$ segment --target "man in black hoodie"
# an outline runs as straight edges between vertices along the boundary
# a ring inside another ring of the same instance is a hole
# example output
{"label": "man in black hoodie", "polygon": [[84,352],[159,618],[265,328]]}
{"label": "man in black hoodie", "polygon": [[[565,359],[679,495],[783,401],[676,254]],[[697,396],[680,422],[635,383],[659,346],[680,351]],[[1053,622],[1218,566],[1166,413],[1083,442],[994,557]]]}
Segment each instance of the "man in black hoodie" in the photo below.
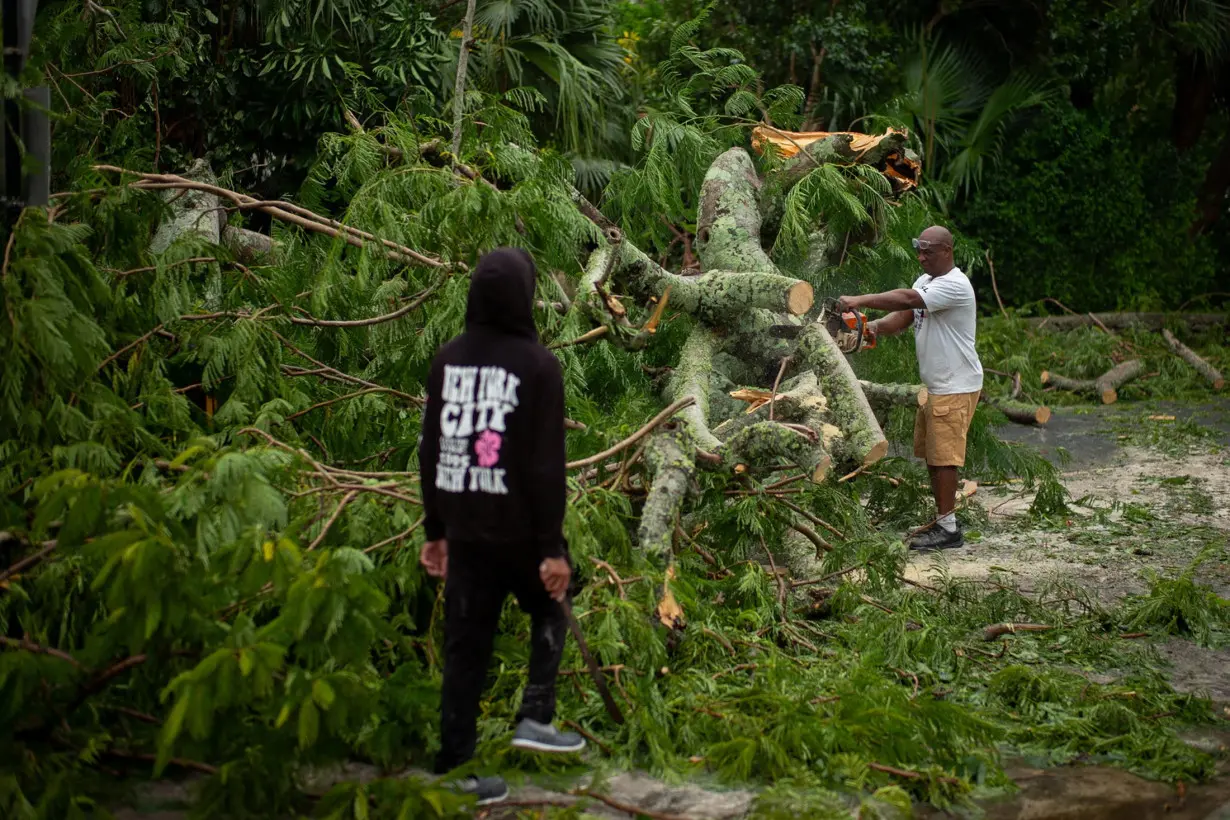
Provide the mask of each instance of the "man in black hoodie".
{"label": "man in black hoodie", "polygon": [[[429,377],[419,453],[426,541],[419,559],[431,575],[445,578],[445,655],[442,695],[442,745],[435,764],[436,774],[444,774],[469,760],[475,752],[477,712],[498,619],[510,590],[532,620],[529,678],[518,714],[513,746],[537,751],[573,753],[585,747],[582,737],[554,729],[555,683],[568,625],[561,604],[568,593],[571,570],[562,531],[566,495],[563,384],[560,363],[538,340],[532,313],[536,269],[528,252],[503,247],[483,256],[471,276],[465,332],[442,347],[434,359]],[[500,777],[468,777],[460,785],[483,805],[505,799],[508,789]]]}

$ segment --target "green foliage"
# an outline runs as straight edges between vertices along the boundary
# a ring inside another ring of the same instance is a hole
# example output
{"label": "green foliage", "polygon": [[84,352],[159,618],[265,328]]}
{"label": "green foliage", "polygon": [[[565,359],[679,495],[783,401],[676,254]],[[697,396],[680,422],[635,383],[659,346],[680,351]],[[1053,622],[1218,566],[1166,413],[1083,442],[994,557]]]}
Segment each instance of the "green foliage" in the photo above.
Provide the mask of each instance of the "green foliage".
{"label": "green foliage", "polygon": [[[1227,632],[1230,628],[1230,602],[1220,597],[1205,585],[1196,583],[1195,576],[1201,566],[1214,556],[1214,545],[1209,546],[1180,574],[1175,578],[1158,577],[1155,572],[1149,579],[1149,592],[1128,601],[1125,606],[1125,621],[1129,628],[1144,629],[1159,629],[1166,633],[1191,637],[1201,646],[1211,646],[1225,642]],[[1217,548],[1216,552],[1223,553],[1225,548]]]}
{"label": "green foliage", "polygon": [[[1169,145],[1157,144],[1142,150],[1122,127],[1069,107],[1055,106],[1022,136],[996,176],[987,180],[983,194],[957,211],[958,222],[992,249],[1000,274],[1000,293],[1007,303],[1021,305],[1048,297],[1058,299],[1073,310],[1153,310],[1177,307],[1196,295],[1216,289],[1218,263],[1208,239],[1190,239],[1187,231],[1195,215],[1194,196],[1202,169],[1196,158],[1179,156]],[[1106,180],[1114,180],[1113,195],[1105,190]]]}
{"label": "green foliage", "polygon": [[[413,4],[287,3],[233,6],[234,24],[204,4],[120,4],[114,11],[50,5],[40,23],[44,43],[33,68],[58,84],[57,173],[65,182],[54,213],[26,211],[5,254],[0,319],[0,528],[13,562],[0,580],[0,732],[0,806],[9,817],[72,818],[121,799],[130,774],[208,771],[195,810],[200,816],[455,817],[469,808],[447,791],[406,778],[339,784],[312,807],[301,795],[301,776],[313,767],[355,758],[391,770],[423,765],[437,748],[442,589],[419,568],[418,407],[431,353],[463,326],[468,265],[496,244],[525,246],[539,262],[538,298],[560,302],[597,230],[574,209],[575,150],[602,143],[592,106],[613,91],[614,53],[601,4],[485,3],[459,158],[439,153],[452,122],[437,114],[446,31]],[[623,669],[613,683],[629,721],[611,724],[569,641],[560,711],[610,746],[613,764],[676,779],[702,774],[770,790],[755,809],[764,817],[849,810],[885,817],[917,800],[944,807],[967,804],[975,789],[1004,786],[1003,749],[1044,749],[1053,761],[1098,756],[1161,778],[1190,780],[1211,774],[1210,758],[1177,742],[1178,728],[1211,719],[1205,702],[1177,696],[1155,675],[1133,685],[1138,701],[1105,687],[1083,691],[1059,666],[1140,668],[1142,660],[1109,636],[1126,623],[1212,635],[1219,629],[1198,593],[1175,581],[1124,612],[1044,604],[1004,587],[985,595],[968,582],[940,577],[927,589],[900,585],[906,550],[891,530],[915,522],[927,488],[919,465],[886,462],[864,482],[802,486],[789,497],[834,529],[817,607],[798,606],[759,561],[792,537],[786,510],[762,489],[777,476],[700,473],[681,528],[671,585],[690,626],[670,639],[650,616],[666,575],[634,546],[642,495],[572,476],[566,531],[583,585],[575,609],[599,662]],[[732,47],[710,47],[705,15],[671,29],[630,140],[634,166],[613,172],[605,206],[641,248],[662,250],[695,216],[695,194],[708,163],[762,117],[798,125],[805,96],[795,83],[773,86]],[[148,239],[174,204],[89,166],[105,159],[149,170],[206,153],[236,188],[252,158],[288,160],[301,183],[273,194],[442,260],[441,266],[393,262],[374,242],[361,247],[277,222],[278,257],[247,264],[189,234],[153,254]],[[780,248],[787,261],[821,219],[835,231],[877,234],[807,276],[829,292],[907,285],[916,272],[908,240],[935,217],[924,193],[885,208],[880,176],[855,167],[811,174],[788,202]],[[632,353],[605,344],[562,348],[568,415],[588,428],[569,433],[569,457],[587,456],[627,437],[660,407],[651,370],[674,365],[692,322],[669,311],[648,349]],[[509,600],[482,710],[478,767],[557,773],[569,764],[528,762],[505,744],[524,681],[529,621]],[[1041,366],[1099,373],[1115,342],[1082,335],[1075,345],[1025,333],[1016,319],[988,322],[980,339],[987,364],[1035,375]],[[970,474],[1039,486],[1036,513],[1055,516],[1066,503],[1052,467],[998,441],[981,409],[971,435]],[[848,74],[889,32],[857,3],[814,24],[838,71]],[[912,352],[899,342],[855,363],[878,379],[913,380]],[[1012,652],[985,649],[980,629],[1009,619],[1047,622],[1054,632],[1012,635]],[[572,340],[587,328],[576,315],[536,311],[544,342]],[[1139,392],[1196,380],[1172,362]],[[360,114],[364,129],[338,134],[343,106]],[[315,326],[312,319],[372,320],[351,326]],[[644,466],[630,464],[626,481],[644,487]],[[838,116],[839,100],[821,97],[822,116]],[[889,430],[899,440],[909,419],[898,411]],[[623,579],[619,588],[592,559],[607,562]],[[974,243],[962,237],[957,253],[976,260]],[[480,178],[458,177],[457,158]],[[648,309],[627,300],[634,321]]]}

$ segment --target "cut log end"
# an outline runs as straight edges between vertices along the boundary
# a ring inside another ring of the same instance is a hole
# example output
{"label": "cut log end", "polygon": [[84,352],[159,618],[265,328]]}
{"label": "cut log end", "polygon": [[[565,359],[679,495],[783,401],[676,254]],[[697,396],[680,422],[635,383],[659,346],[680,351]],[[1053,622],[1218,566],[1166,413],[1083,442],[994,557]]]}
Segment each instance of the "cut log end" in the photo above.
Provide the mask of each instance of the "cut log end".
{"label": "cut log end", "polygon": [[929,393],[926,387],[924,386],[917,392],[917,403],[919,407],[926,407],[929,397]]}
{"label": "cut log end", "polygon": [[811,479],[813,483],[822,483],[828,475],[830,471],[832,461],[831,456],[826,454],[821,459],[813,471]]}
{"label": "cut log end", "polygon": [[1040,375],[1040,382],[1045,385],[1049,383],[1050,377],[1049,371],[1043,370]]}
{"label": "cut log end", "polygon": [[889,447],[889,442],[882,438],[869,449],[863,460],[862,466],[866,467],[879,461],[887,455]]}
{"label": "cut log end", "polygon": [[1044,406],[1039,406],[1035,412],[1035,419],[1038,424],[1046,424],[1050,420],[1052,413],[1051,408]]}
{"label": "cut log end", "polygon": [[792,315],[802,315],[812,308],[814,301],[814,294],[812,286],[806,282],[801,281],[789,288],[787,295],[787,311]]}
{"label": "cut log end", "polygon": [[1102,391],[1101,396],[1101,400],[1104,405],[1114,404],[1118,398],[1116,389],[1110,388]]}

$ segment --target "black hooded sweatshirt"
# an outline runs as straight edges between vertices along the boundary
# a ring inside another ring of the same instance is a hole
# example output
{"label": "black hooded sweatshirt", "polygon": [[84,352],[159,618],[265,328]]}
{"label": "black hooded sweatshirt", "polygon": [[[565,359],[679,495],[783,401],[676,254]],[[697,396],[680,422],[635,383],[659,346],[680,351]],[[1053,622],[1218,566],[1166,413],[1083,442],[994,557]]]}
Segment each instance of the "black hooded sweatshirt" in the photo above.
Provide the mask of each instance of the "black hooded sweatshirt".
{"label": "black hooded sweatshirt", "polygon": [[536,270],[530,254],[516,248],[500,248],[482,257],[471,276],[465,332],[442,347],[434,358],[429,376],[419,452],[426,540],[501,543],[526,548],[528,560],[563,556],[562,531],[566,494],[563,381],[559,361],[539,342],[532,314]]}

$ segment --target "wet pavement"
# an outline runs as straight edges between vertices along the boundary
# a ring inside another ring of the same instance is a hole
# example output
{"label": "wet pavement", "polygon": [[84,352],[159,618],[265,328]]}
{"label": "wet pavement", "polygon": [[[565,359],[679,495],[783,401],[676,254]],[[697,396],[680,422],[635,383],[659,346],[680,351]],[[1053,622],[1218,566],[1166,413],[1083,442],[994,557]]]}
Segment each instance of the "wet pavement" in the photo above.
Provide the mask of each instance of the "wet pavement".
{"label": "wet pavement", "polygon": [[1184,403],[1161,401],[1122,403],[1106,406],[1053,408],[1052,416],[1046,425],[1030,426],[1008,424],[995,429],[1001,440],[1026,444],[1057,465],[1062,463],[1061,448],[1069,458],[1065,469],[1077,470],[1112,463],[1120,448],[1118,437],[1134,425],[1157,424],[1148,416],[1174,416],[1176,423],[1195,423],[1210,432],[1210,442],[1230,447],[1230,395],[1198,403]]}

